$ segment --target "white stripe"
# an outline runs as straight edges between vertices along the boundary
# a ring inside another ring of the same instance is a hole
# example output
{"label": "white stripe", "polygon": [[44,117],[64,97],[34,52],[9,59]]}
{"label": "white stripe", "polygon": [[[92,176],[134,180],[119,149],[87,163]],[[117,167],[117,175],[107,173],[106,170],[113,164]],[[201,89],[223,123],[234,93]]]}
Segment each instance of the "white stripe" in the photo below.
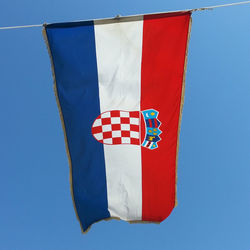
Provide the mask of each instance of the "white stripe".
{"label": "white stripe", "polygon": [[[112,23],[95,25],[95,33],[99,88],[100,108],[102,112],[113,110],[136,111],[140,111],[140,95],[141,73],[142,40],[143,24],[143,19],[130,22],[119,22],[115,21]],[[141,161],[141,147],[134,145],[104,145],[107,186],[108,200],[108,207],[111,217],[118,217],[126,221],[137,220],[141,220],[142,214],[142,184]]]}

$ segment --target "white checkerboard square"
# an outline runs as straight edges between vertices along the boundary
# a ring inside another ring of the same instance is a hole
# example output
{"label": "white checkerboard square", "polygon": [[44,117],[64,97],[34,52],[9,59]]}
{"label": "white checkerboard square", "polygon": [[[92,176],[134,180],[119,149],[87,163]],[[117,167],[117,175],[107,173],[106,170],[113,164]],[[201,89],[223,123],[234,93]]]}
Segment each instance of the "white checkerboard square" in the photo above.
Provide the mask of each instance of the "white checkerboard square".
{"label": "white checkerboard square", "polygon": [[121,136],[121,131],[112,131],[112,138],[122,137]]}
{"label": "white checkerboard square", "polygon": [[137,125],[139,125],[139,118],[130,118],[130,124]]}
{"label": "white checkerboard square", "polygon": [[103,143],[109,144],[112,144],[113,142],[112,138],[107,138],[109,139],[105,139],[104,138]]}
{"label": "white checkerboard square", "polygon": [[120,112],[120,117],[129,117],[129,112],[123,111]]}
{"label": "white checkerboard square", "polygon": [[96,119],[93,125],[93,127],[97,127],[102,125],[101,119]]}
{"label": "white checkerboard square", "polygon": [[94,134],[95,138],[98,140],[103,140],[103,133],[96,133],[98,134]]}
{"label": "white checkerboard square", "polygon": [[121,124],[121,130],[125,131],[129,131],[130,129],[130,125],[128,124]]}
{"label": "white checkerboard square", "polygon": [[101,118],[110,118],[111,117],[111,113],[110,112],[106,112],[101,114]]}
{"label": "white checkerboard square", "polygon": [[121,121],[120,117],[111,117],[111,124],[120,124],[121,122]]}
{"label": "white checkerboard square", "polygon": [[122,137],[121,139],[123,144],[124,142],[124,144],[127,143],[125,144],[130,143],[130,141],[131,141],[129,137]]}
{"label": "white checkerboard square", "polygon": [[130,133],[130,137],[133,138],[139,139],[139,132],[131,131]]}
{"label": "white checkerboard square", "polygon": [[102,127],[102,131],[105,132],[111,131],[112,129],[111,125],[103,125]]}

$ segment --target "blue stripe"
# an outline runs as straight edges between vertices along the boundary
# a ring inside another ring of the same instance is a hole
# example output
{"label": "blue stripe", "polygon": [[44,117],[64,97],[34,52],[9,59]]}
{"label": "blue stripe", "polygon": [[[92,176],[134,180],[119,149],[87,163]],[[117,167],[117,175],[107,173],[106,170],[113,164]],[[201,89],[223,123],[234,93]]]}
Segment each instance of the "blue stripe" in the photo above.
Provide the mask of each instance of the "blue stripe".
{"label": "blue stripe", "polygon": [[67,140],[72,164],[72,171],[73,191],[76,207],[82,228],[85,230],[93,223],[99,220],[110,217],[108,210],[107,193],[104,153],[103,145],[95,140],[91,133],[92,123],[100,113],[99,93],[95,45],[94,28],[93,22],[85,22],[84,25],[73,27],[69,26],[61,27],[47,25],[46,30],[53,60],[56,78],[58,95],[62,111],[67,136]]}

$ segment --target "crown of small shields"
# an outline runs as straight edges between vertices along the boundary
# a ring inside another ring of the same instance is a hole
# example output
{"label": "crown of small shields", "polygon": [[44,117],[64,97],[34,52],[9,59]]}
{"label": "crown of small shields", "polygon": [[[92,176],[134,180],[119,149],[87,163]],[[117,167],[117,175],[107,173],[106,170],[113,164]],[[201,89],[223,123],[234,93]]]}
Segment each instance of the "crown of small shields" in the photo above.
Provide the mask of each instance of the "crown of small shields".
{"label": "crown of small shields", "polygon": [[92,134],[97,141],[104,144],[111,145],[129,144],[136,145],[140,145],[147,148],[152,150],[158,148],[158,141],[162,140],[159,136],[162,132],[159,128],[161,124],[159,120],[157,119],[159,112],[153,109],[149,109],[144,111],[130,111],[114,110],[105,112],[99,115],[94,122],[92,126]]}

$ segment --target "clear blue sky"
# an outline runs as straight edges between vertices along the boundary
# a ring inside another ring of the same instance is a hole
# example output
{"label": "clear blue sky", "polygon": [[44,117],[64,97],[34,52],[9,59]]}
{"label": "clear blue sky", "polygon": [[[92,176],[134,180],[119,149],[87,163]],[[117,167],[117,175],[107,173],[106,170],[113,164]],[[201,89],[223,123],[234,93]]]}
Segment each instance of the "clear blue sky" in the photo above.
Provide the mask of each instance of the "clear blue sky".
{"label": "clear blue sky", "polygon": [[[40,28],[0,31],[0,199],[0,250],[79,250],[155,249],[186,250],[250,250],[250,83],[250,5],[217,9],[213,11],[197,12],[193,14],[193,23],[190,43],[186,81],[186,91],[181,134],[178,173],[178,205],[167,220],[160,225],[142,224],[131,225],[121,221],[101,222],[93,225],[88,235],[82,234],[74,212],[70,191],[68,162],[65,150],[63,134],[53,90],[53,84],[49,59]],[[135,0],[118,1],[112,0],[101,1],[59,0],[1,0],[0,26],[22,25],[110,17],[120,14],[127,15],[193,8],[231,2],[225,1],[177,0],[173,2],[160,0],[149,1]]]}

